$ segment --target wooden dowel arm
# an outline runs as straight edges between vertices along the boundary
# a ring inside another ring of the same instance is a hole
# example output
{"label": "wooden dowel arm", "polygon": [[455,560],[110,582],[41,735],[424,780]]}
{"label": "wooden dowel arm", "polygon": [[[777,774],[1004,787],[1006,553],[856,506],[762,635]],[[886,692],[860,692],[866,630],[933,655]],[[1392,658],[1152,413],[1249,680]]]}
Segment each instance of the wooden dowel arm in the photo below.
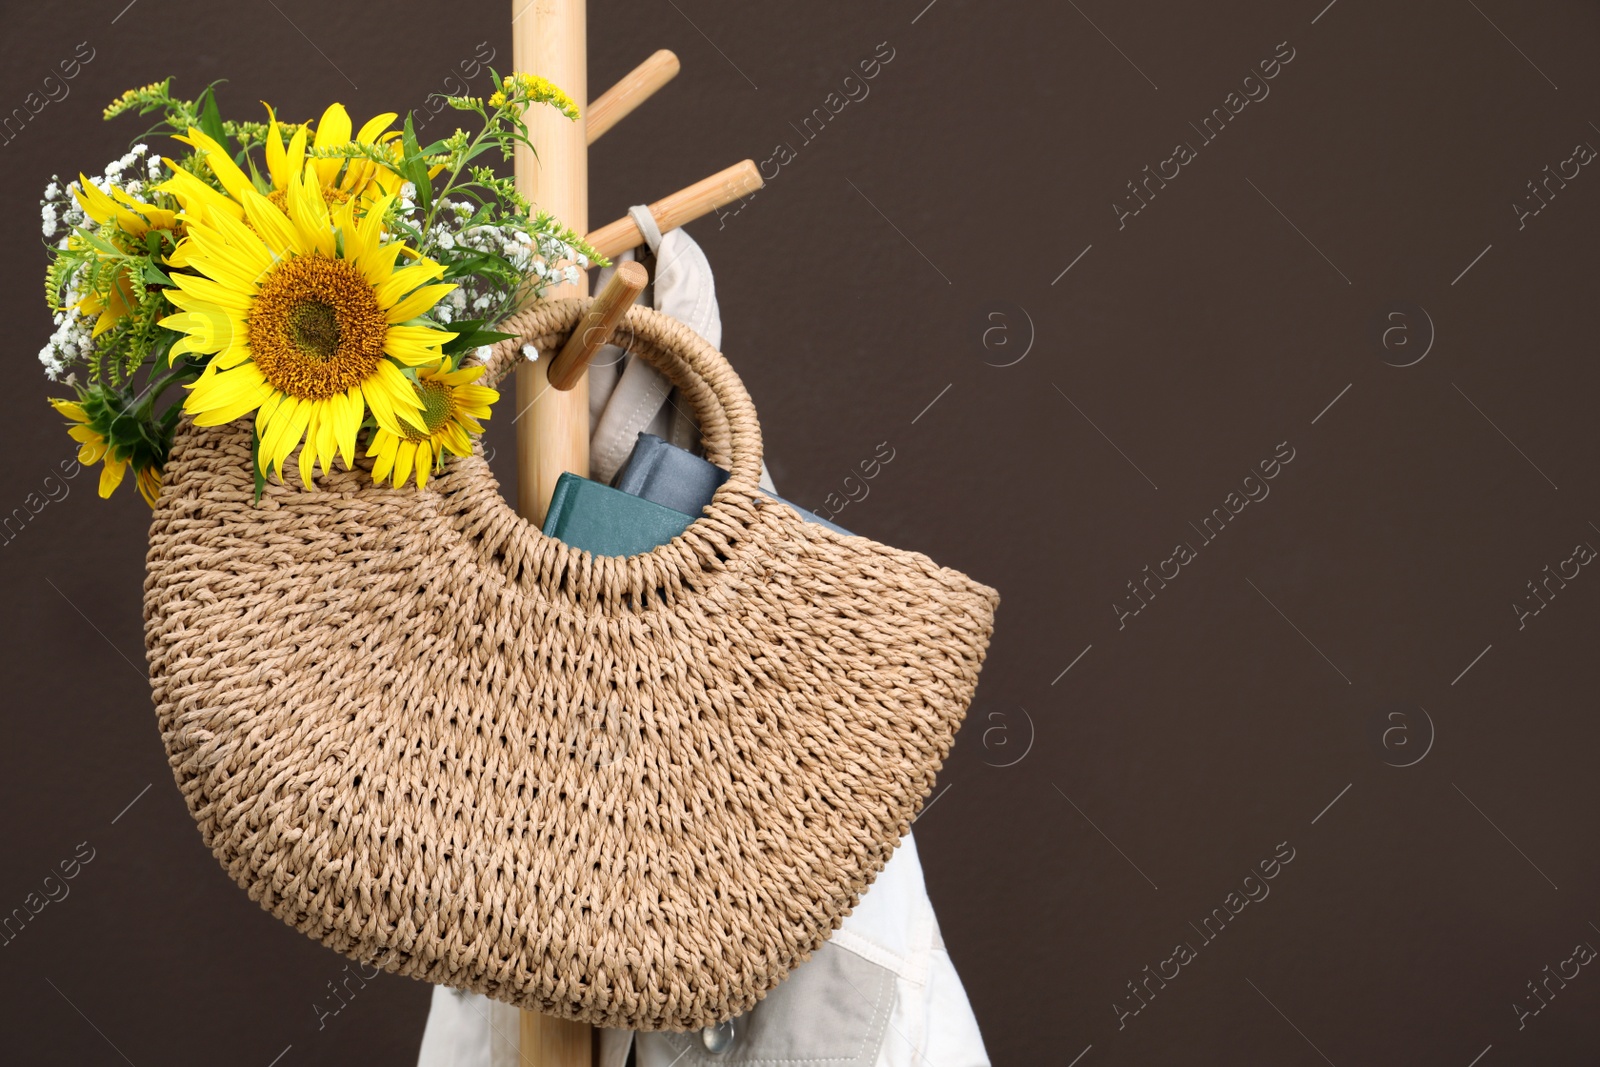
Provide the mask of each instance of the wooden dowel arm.
{"label": "wooden dowel arm", "polygon": [[547,369],[547,379],[551,387],[558,390],[571,389],[583,375],[590,360],[598,350],[609,342],[616,327],[648,283],[648,272],[639,262],[629,261],[618,264],[608,283],[597,296],[583,319]]}
{"label": "wooden dowel arm", "polygon": [[671,50],[663,49],[657,51],[636,67],[603,94],[590,103],[587,113],[587,142],[590,146],[680,72],[679,58]]}
{"label": "wooden dowel arm", "polygon": [[[675,229],[762,188],[764,183],[754,162],[747,159],[649,205],[650,210],[662,233]],[[631,217],[626,216],[588,234],[587,241],[605,257],[610,258],[645,243],[645,238]]]}

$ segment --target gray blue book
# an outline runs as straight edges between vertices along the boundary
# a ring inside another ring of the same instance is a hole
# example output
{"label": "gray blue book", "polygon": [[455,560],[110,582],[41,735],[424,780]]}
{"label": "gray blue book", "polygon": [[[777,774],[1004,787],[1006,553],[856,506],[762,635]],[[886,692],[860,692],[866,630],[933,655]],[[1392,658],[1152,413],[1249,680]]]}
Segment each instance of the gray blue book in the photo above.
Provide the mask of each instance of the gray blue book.
{"label": "gray blue book", "polygon": [[[635,449],[612,487],[567,472],[558,479],[542,532],[569,545],[597,555],[625,557],[648,552],[680,535],[711,501],[716,490],[730,476],[728,471],[650,434],[641,434]],[[816,523],[848,536],[850,532],[786,501],[773,497],[793,509],[804,521]]]}
{"label": "gray blue book", "polygon": [[[641,433],[628,461],[618,473],[612,485],[620,491],[697,518],[711,501],[715,491],[730,475],[727,470],[651,434]],[[772,494],[765,494],[793,509],[804,521],[818,524],[844,535],[851,535],[849,531]]]}

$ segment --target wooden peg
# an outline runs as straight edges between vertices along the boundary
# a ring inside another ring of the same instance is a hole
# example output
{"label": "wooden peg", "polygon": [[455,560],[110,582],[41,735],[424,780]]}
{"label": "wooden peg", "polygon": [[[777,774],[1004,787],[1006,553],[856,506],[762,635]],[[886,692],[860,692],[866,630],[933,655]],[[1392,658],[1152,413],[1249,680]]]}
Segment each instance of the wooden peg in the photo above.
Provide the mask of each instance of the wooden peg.
{"label": "wooden peg", "polygon": [[591,145],[680,72],[679,58],[671,50],[663,49],[655,52],[589,105],[587,116],[587,142]]}
{"label": "wooden peg", "polygon": [[590,360],[599,349],[610,342],[614,329],[648,283],[648,272],[639,262],[628,261],[618,264],[610,280],[594,300],[585,316],[571,335],[565,345],[546,370],[548,383],[552,388],[563,391],[572,388],[583,375]]}
{"label": "wooden peg", "polygon": [[[762,188],[764,183],[754,162],[747,159],[649,205],[650,210],[662,233],[675,229]],[[587,242],[608,259],[646,242],[632,218],[626,216],[588,234]]]}

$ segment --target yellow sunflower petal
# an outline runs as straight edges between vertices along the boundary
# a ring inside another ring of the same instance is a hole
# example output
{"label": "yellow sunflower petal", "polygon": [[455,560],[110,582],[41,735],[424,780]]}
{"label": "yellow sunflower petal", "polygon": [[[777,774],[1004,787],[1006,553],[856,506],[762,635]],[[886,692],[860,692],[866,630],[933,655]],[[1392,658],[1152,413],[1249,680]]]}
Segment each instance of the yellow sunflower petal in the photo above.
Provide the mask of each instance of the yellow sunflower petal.
{"label": "yellow sunflower petal", "polygon": [[453,333],[428,327],[414,327],[398,325],[392,325],[388,328],[384,352],[409,367],[437,361],[440,357],[439,347],[458,336]]}
{"label": "yellow sunflower petal", "polygon": [[86,214],[96,223],[105,223],[115,216],[118,209],[115,201],[92,183],[80,171],[78,188],[74,190],[74,196]]}
{"label": "yellow sunflower petal", "polygon": [[84,423],[88,421],[88,416],[80,403],[62,398],[49,398],[49,403],[59,413],[79,423]]}
{"label": "yellow sunflower petal", "polygon": [[281,482],[283,478],[283,466],[289,455],[301,441],[308,427],[313,408],[312,402],[290,398],[278,411],[268,431],[269,436],[276,430],[276,437],[263,443],[263,454],[269,455]]}
{"label": "yellow sunflower petal", "polygon": [[200,130],[190,127],[186,138],[178,138],[194,147],[204,155],[207,165],[229,195],[236,199],[242,199],[245,193],[254,191],[254,186],[250,179],[237,165],[224,147]]}
{"label": "yellow sunflower petal", "polygon": [[381,307],[388,308],[400,301],[403,296],[415,288],[442,276],[444,267],[431,261],[423,261],[394,271],[383,281],[376,283],[377,299]]}
{"label": "yellow sunflower petal", "polygon": [[269,114],[269,126],[265,144],[265,154],[270,181],[275,189],[284,188],[291,175],[296,172],[289,169],[281,126],[278,122],[273,108],[263,102]]}
{"label": "yellow sunflower petal", "polygon": [[374,482],[381,485],[389,476],[393,468],[396,456],[396,449],[399,439],[395,435],[380,429],[374,434],[367,453],[368,458],[376,457],[372,473]]}
{"label": "yellow sunflower petal", "polygon": [[[340,146],[349,143],[352,125],[348,112],[340,103],[334,103],[328,107],[316,125],[314,146],[318,148]],[[345,161],[338,158],[312,160],[321,183],[326,186],[334,183]]]}
{"label": "yellow sunflower petal", "polygon": [[168,179],[155,187],[159,191],[166,192],[178,200],[189,217],[196,221],[214,222],[216,216],[223,215],[236,219],[243,218],[243,209],[238,203],[209,185],[168,158],[163,158],[171,173]]}
{"label": "yellow sunflower petal", "polygon": [[471,454],[472,448],[471,440],[463,424],[458,421],[450,421],[441,426],[434,436],[450,451],[459,456],[466,456]]}
{"label": "yellow sunflower petal", "polygon": [[394,363],[384,359],[380,364],[372,378],[363,385],[363,396],[380,427],[393,434],[403,435],[400,419],[421,431],[423,420],[421,414],[423,406],[412,383]]}
{"label": "yellow sunflower petal", "polygon": [[335,237],[327,206],[320,189],[309,174],[292,179],[288,194],[289,215],[300,238],[302,248],[332,257],[336,252]]}
{"label": "yellow sunflower petal", "polygon": [[397,113],[391,113],[378,114],[366,122],[355,136],[356,141],[364,143],[376,143],[379,137],[398,117]]}
{"label": "yellow sunflower petal", "polygon": [[459,287],[453,284],[441,284],[422,287],[391,306],[385,313],[388,322],[392,324],[403,323],[422,314],[437,304],[444,296]]}
{"label": "yellow sunflower petal", "polygon": [[161,473],[152,468],[147,468],[138,472],[136,478],[136,483],[140,493],[150,508],[154,509],[157,504],[162,483]]}
{"label": "yellow sunflower petal", "polygon": [[234,368],[203,377],[193,384],[184,402],[184,410],[193,415],[196,425],[209,426],[225,424],[255,409],[269,397],[273,390],[258,367],[251,363],[244,363]]}
{"label": "yellow sunflower petal", "polygon": [[314,414],[316,422],[316,454],[324,475],[328,474],[332,466],[336,454],[335,435],[336,426],[335,413],[342,398],[341,394],[337,394],[317,408]]}
{"label": "yellow sunflower petal", "polygon": [[99,481],[98,491],[100,498],[109,498],[122,481],[128,465],[127,460],[117,460],[107,456]]}
{"label": "yellow sunflower petal", "polygon": [[435,376],[436,380],[454,387],[468,385],[482,376],[487,368],[481,364],[464,365],[454,371],[440,374]]}
{"label": "yellow sunflower petal", "polygon": [[356,437],[365,412],[360,386],[354,386],[347,394],[336,394],[330,399],[334,401],[332,434],[338,454],[343,458],[346,469],[353,469]]}
{"label": "yellow sunflower petal", "polygon": [[[257,275],[271,267],[277,260],[272,250],[255,230],[247,225],[242,214],[236,218],[231,216],[219,217],[209,220],[208,225],[218,242],[222,242],[229,257],[237,260],[241,268],[252,271]],[[213,234],[201,234],[209,239]],[[207,248],[212,247],[208,239]]]}
{"label": "yellow sunflower petal", "polygon": [[308,250],[302,245],[296,228],[287,216],[263,196],[250,189],[241,201],[250,224],[272,254],[276,257],[292,254],[300,254]]}
{"label": "yellow sunflower petal", "polygon": [[256,434],[259,439],[264,439],[265,432],[269,425],[275,412],[287,398],[283,394],[274,392],[257,410],[255,422]]}
{"label": "yellow sunflower petal", "polygon": [[364,252],[356,264],[368,282],[376,286],[382,284],[394,274],[394,261],[401,252],[407,250],[400,241],[381,242]]}
{"label": "yellow sunflower petal", "polygon": [[416,443],[416,466],[417,484],[419,489],[424,489],[433,466],[433,452],[429,440],[424,440]]}
{"label": "yellow sunflower petal", "polygon": [[402,441],[397,444],[394,468],[393,483],[397,487],[403,486],[410,477],[416,452],[416,445],[409,441]]}
{"label": "yellow sunflower petal", "polygon": [[[308,425],[308,431],[300,452],[298,465],[302,486],[308,490],[314,488],[313,477],[316,450],[314,440],[316,429],[314,425]],[[316,412],[314,408],[312,412],[314,424]]]}
{"label": "yellow sunflower petal", "polygon": [[175,212],[148,204],[134,198],[121,189],[113,188],[111,194],[115,200],[138,214],[149,228],[173,230],[177,227],[177,217]]}
{"label": "yellow sunflower petal", "polygon": [[[253,294],[199,275],[180,274],[174,278],[177,288],[187,295],[199,301],[225,309],[248,311],[252,304]],[[189,310],[194,311],[193,304]]]}

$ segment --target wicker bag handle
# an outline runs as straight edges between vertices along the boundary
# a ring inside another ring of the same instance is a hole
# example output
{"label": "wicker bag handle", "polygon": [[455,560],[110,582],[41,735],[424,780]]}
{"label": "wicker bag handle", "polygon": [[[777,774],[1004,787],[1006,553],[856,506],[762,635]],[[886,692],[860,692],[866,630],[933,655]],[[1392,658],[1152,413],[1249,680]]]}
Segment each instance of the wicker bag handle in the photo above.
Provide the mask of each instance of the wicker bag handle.
{"label": "wicker bag handle", "polygon": [[[726,358],[697,333],[671,317],[641,305],[630,309],[611,340],[662,371],[693,405],[708,459],[730,471],[729,486],[754,490],[760,479],[763,443],[755,407],[738,376]],[[540,354],[556,353],[594,300],[589,298],[556,300],[534,304],[501,323],[499,330],[516,336],[496,344],[486,363],[485,385],[495,385],[505,377],[522,357],[522,345],[531,343]]]}

